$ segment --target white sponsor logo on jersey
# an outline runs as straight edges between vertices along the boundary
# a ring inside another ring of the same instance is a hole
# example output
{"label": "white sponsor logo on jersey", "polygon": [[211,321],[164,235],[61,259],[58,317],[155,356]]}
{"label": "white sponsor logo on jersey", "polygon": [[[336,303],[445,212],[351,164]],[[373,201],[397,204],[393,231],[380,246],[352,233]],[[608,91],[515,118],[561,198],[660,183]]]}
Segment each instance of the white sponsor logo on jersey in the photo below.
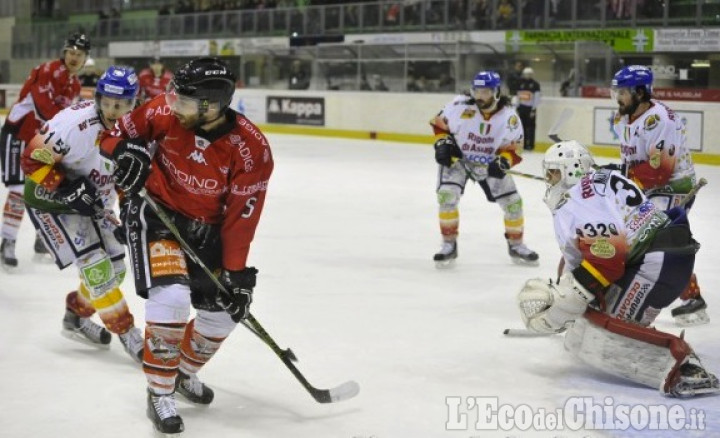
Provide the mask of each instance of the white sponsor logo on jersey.
{"label": "white sponsor logo on jersey", "polygon": [[195,151],[191,152],[187,157],[187,158],[191,159],[200,164],[208,165],[201,151]]}

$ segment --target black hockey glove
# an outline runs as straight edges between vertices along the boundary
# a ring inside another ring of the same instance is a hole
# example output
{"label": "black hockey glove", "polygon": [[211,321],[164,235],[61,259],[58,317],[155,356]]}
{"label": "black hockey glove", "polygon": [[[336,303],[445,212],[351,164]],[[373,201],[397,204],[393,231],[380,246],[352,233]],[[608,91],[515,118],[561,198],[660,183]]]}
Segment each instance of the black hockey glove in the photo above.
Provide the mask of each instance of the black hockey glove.
{"label": "black hockey glove", "polygon": [[79,213],[84,216],[90,216],[98,218],[103,216],[103,211],[104,207],[102,202],[98,197],[96,188],[85,176],[71,181],[64,181],[58,188],[56,192],[56,198]]}
{"label": "black hockey glove", "polygon": [[258,270],[253,267],[247,267],[240,271],[231,271],[223,270],[220,277],[220,281],[231,295],[229,296],[223,292],[218,292],[218,303],[224,310],[230,314],[233,321],[237,323],[246,318],[251,314],[249,308],[252,301],[253,288],[256,286],[256,277]]}
{"label": "black hockey glove", "polygon": [[435,142],[434,146],[435,152],[435,159],[437,163],[443,166],[450,167],[453,163],[453,158],[462,158],[463,156],[462,152],[454,140],[450,137],[443,137]]}
{"label": "black hockey glove", "polygon": [[487,169],[488,173],[488,176],[500,179],[505,177],[506,173],[510,168],[510,164],[507,158],[500,156],[496,156],[496,158],[489,164]]}
{"label": "black hockey glove", "polygon": [[133,139],[120,141],[113,152],[113,159],[116,165],[116,169],[114,173],[115,182],[128,196],[132,196],[138,193],[144,186],[150,172],[151,157],[144,141],[139,139]]}

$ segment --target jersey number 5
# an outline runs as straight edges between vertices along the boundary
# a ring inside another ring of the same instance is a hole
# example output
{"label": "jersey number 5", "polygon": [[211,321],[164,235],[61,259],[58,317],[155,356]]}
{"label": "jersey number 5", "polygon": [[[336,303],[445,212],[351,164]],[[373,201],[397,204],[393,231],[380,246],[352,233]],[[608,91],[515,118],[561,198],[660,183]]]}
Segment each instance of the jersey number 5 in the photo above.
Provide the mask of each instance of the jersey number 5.
{"label": "jersey number 5", "polygon": [[242,218],[248,218],[253,214],[255,207],[256,202],[257,204],[257,198],[255,197],[251,197],[246,201],[246,205],[244,210],[242,214],[241,215]]}

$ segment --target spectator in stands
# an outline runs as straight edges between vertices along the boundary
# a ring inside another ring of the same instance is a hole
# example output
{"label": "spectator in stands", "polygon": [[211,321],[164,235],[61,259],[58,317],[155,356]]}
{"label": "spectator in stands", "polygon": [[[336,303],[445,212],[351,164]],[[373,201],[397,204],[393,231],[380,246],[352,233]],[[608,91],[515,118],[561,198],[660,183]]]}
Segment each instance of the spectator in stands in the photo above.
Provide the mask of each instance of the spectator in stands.
{"label": "spectator in stands", "polygon": [[374,74],[373,77],[374,87],[374,91],[389,91],[389,89],[379,74]]}
{"label": "spectator in stands", "polygon": [[158,95],[164,94],[173,78],[173,74],[170,70],[166,69],[163,60],[158,56],[154,56],[149,62],[149,67],[142,70],[138,75],[138,80],[140,87],[139,97],[140,103],[151,99]]}
{"label": "spectator in stands", "polygon": [[450,75],[446,73],[442,73],[438,81],[437,91],[442,92],[455,92],[455,79],[450,76]]}
{"label": "spectator in stands", "polygon": [[291,69],[289,77],[289,83],[288,88],[292,90],[304,90],[309,88],[310,84],[310,76],[305,69],[304,69],[300,60],[294,60]]}
{"label": "spectator in stands", "polygon": [[361,77],[360,85],[359,89],[362,91],[371,91],[372,89],[367,79],[366,75],[363,74]]}
{"label": "spectator in stands", "polygon": [[475,29],[485,29],[488,27],[488,23],[489,13],[487,0],[475,0],[473,13],[475,21]]}
{"label": "spectator in stands", "polygon": [[498,28],[508,28],[512,27],[515,23],[515,10],[513,6],[509,0],[500,0],[497,11],[497,24]]}
{"label": "spectator in stands", "polygon": [[[514,69],[507,76],[508,95],[512,97],[516,95],[518,88],[520,82],[522,77],[522,72],[525,66],[522,61],[516,61],[514,65]],[[513,105],[517,104],[513,101]]]}
{"label": "spectator in stands", "polygon": [[96,87],[101,72],[99,72],[96,66],[95,62],[93,58],[87,58],[84,66],[81,72],[78,76],[82,87]]}

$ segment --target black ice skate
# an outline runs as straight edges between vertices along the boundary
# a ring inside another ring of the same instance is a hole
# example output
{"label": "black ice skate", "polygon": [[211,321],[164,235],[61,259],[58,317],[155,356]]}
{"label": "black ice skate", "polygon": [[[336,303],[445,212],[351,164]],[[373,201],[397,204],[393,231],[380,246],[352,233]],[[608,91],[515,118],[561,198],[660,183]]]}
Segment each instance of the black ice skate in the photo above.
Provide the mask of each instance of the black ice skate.
{"label": "black ice skate", "polygon": [[86,344],[105,349],[109,349],[109,344],[111,340],[111,335],[106,329],[93,322],[88,318],[81,318],[71,310],[67,308],[63,321],[63,328],[61,334],[66,338]]}
{"label": "black ice skate", "polygon": [[148,417],[153,423],[156,430],[161,433],[168,434],[175,434],[183,432],[184,428],[184,424],[182,419],[177,413],[174,394],[164,395],[157,395],[148,390],[147,410],[146,411]]}
{"label": "black ice skate", "polygon": [[524,244],[512,244],[508,243],[508,252],[513,262],[517,264],[532,266],[538,266],[539,262],[538,261],[539,257],[537,253],[531,250]]}
{"label": "black ice skate", "polygon": [[693,358],[698,361],[698,364],[687,362],[681,365],[679,372],[680,376],[675,379],[676,381],[670,389],[668,395],[680,398],[687,398],[705,394],[710,394],[720,392],[720,385],[716,376],[710,373],[701,366],[697,358]]}
{"label": "black ice skate", "polygon": [[0,265],[6,268],[16,268],[18,265],[18,261],[15,255],[15,245],[16,241],[9,239],[2,239],[2,241],[0,244]]}
{"label": "black ice skate", "polygon": [[120,334],[118,336],[126,352],[137,362],[141,364],[143,363],[143,356],[144,338],[142,333],[137,327],[131,327],[126,333]]}
{"label": "black ice skate", "polygon": [[434,259],[437,268],[443,269],[452,266],[458,254],[457,249],[457,241],[444,241],[441,248],[439,252],[434,255]]}
{"label": "black ice skate", "polygon": [[190,402],[205,405],[210,404],[214,398],[214,391],[199,380],[196,374],[186,374],[179,370],[176,380],[175,389],[177,393],[181,395]]}
{"label": "black ice skate", "polygon": [[706,311],[707,306],[705,301],[700,295],[696,298],[688,300],[678,307],[672,309],[671,313],[677,325],[682,326],[688,326],[699,325],[709,323],[709,317]]}

